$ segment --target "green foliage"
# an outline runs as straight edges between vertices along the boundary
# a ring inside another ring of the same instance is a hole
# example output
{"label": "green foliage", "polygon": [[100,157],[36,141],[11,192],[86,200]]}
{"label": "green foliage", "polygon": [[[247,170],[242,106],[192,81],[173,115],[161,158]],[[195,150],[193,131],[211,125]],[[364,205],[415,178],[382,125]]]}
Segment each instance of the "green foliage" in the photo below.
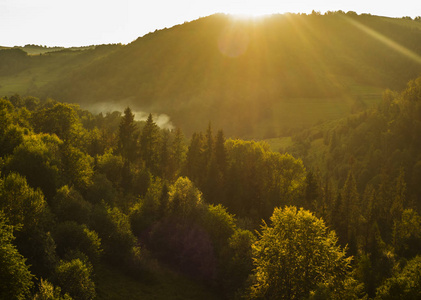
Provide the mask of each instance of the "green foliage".
{"label": "green foliage", "polygon": [[115,187],[118,187],[121,183],[122,179],[123,165],[124,165],[122,157],[114,155],[110,152],[106,152],[105,154],[97,158],[97,163],[98,171],[106,175],[107,179],[112,182]]}
{"label": "green foliage", "polygon": [[65,141],[69,141],[73,137],[77,122],[79,122],[76,112],[73,107],[68,104],[60,103],[56,103],[53,107],[49,108],[45,108],[36,112],[33,116],[32,120],[36,131],[46,133],[55,134],[61,139]]}
{"label": "green foliage", "polygon": [[28,132],[27,130],[15,125],[11,125],[5,130],[0,138],[0,156],[3,156],[12,154],[14,149],[24,141],[24,135]]}
{"label": "green foliage", "polygon": [[[399,267],[395,263],[419,255],[420,242],[419,187],[417,183],[421,173],[419,149],[421,80],[414,80],[402,94],[386,92],[382,104],[347,119],[309,129],[292,138],[298,147],[287,149],[302,154],[306,165],[315,160],[312,172],[306,172],[303,161],[291,155],[272,152],[264,142],[225,139],[222,130],[215,137],[210,124],[205,132],[193,134],[188,152],[181,131],[160,130],[150,116],[142,128],[145,156],[129,158],[118,149],[119,126],[126,116],[132,126],[131,143],[138,143],[131,114],[110,113],[96,116],[69,105],[76,117],[69,128],[49,118],[67,111],[53,111],[60,103],[50,100],[40,103],[34,100],[32,111],[25,109],[26,100],[15,94],[10,101],[0,100],[0,141],[4,147],[0,167],[5,177],[0,180],[0,208],[17,227],[15,244],[19,253],[27,259],[29,270],[39,278],[53,279],[59,256],[69,263],[78,260],[89,270],[93,261],[96,268],[102,264],[111,265],[141,281],[149,278],[148,270],[156,275],[162,261],[177,272],[202,280],[228,298],[242,297],[332,299],[351,299],[362,295],[362,282],[368,297],[374,297],[379,286]],[[311,209],[314,213],[290,207],[276,209],[271,219],[272,224],[263,226],[258,239],[247,229],[256,229],[261,219],[268,220],[274,207],[287,204]],[[350,246],[349,252],[355,255],[355,277],[361,284],[350,276],[350,260],[336,243]],[[44,297],[62,297],[58,289],[44,281]],[[325,218],[338,234],[338,239],[317,216]],[[385,288],[381,295],[392,294],[396,286]],[[32,133],[32,123],[37,131],[46,130],[52,134]],[[57,125],[62,139],[51,130]],[[54,285],[65,289],[56,279]],[[50,120],[39,125],[36,120]],[[232,213],[240,216],[239,222]],[[58,226],[52,227],[54,219]]]}
{"label": "green foliage", "polygon": [[57,286],[55,286],[48,281],[41,278],[39,285],[39,289],[38,293],[34,296],[34,300],[72,300],[72,299],[67,293],[63,295],[61,295],[61,288]]}
{"label": "green foliage", "polygon": [[94,205],[91,220],[91,228],[96,231],[101,239],[101,241],[104,251],[104,257],[110,262],[122,266],[129,266],[133,262],[135,251],[137,246],[136,239],[131,230],[129,217],[123,213],[116,207],[112,208],[104,204]]}
{"label": "green foliage", "polygon": [[60,223],[54,228],[53,232],[53,236],[57,246],[56,250],[59,255],[64,258],[66,254],[79,251],[87,255],[89,259],[93,262],[97,262],[100,256],[102,251],[101,246],[101,241],[96,232],[88,229],[85,225],[81,225],[71,221]]}
{"label": "green foliage", "polygon": [[178,178],[183,167],[186,159],[186,148],[184,140],[184,136],[180,128],[176,128],[172,141],[170,149],[170,157],[168,169],[169,169],[169,179],[174,180]]}
{"label": "green foliage", "polygon": [[21,255],[12,243],[14,239],[13,232],[13,226],[7,224],[7,220],[2,211],[0,209],[0,299],[13,299],[22,300],[27,299],[30,294],[30,291],[33,285],[33,276],[30,272],[28,267],[25,263],[26,259]]}
{"label": "green foliage", "polygon": [[177,216],[181,221],[185,221],[190,220],[196,217],[203,207],[202,194],[188,178],[184,177],[180,177],[169,189],[168,209],[170,214]]}
{"label": "green foliage", "polygon": [[52,197],[60,179],[60,160],[59,147],[62,142],[56,137],[48,135],[30,135],[17,147],[15,148],[12,156],[6,161],[5,168],[6,172],[17,172],[25,177],[31,187],[36,188],[40,188],[46,196],[48,198]]}
{"label": "green foliage", "polygon": [[95,289],[95,285],[91,277],[92,275],[92,269],[82,261],[79,259],[74,259],[70,261],[61,261],[57,267],[55,272],[55,276],[57,284],[61,287],[64,293],[68,293],[71,297],[75,299],[86,300],[90,300],[95,298],[96,294]]}
{"label": "green foliage", "polygon": [[393,245],[397,254],[404,257],[409,258],[413,257],[418,254],[421,247],[421,216],[417,212],[412,209],[407,209],[403,211],[401,219],[395,221],[393,229]]}
{"label": "green foliage", "polygon": [[158,167],[159,161],[159,152],[160,154],[159,147],[161,138],[159,128],[157,124],[153,120],[152,114],[149,114],[148,118],[145,125],[142,130],[140,138],[140,153],[142,158],[145,163],[145,166],[154,174],[158,174],[159,166]]}
{"label": "green foliage", "polygon": [[77,188],[81,190],[86,190],[88,186],[92,185],[93,169],[93,158],[88,155],[77,148],[69,145],[63,145],[62,150],[62,156],[63,176],[66,180],[66,183],[73,185]]}
{"label": "green foliage", "polygon": [[27,185],[25,178],[15,173],[10,173],[7,177],[0,181],[0,208],[6,215],[9,219],[12,225],[17,226],[19,229],[16,234],[16,244],[20,253],[26,257],[31,266],[31,271],[36,275],[49,276],[56,262],[55,243],[47,231],[52,224],[52,219],[49,208],[40,189],[35,190]]}
{"label": "green foliage", "polygon": [[[8,128],[12,123],[12,113],[14,109],[13,105],[8,100],[1,98],[0,99],[0,132],[3,136],[5,134]],[[1,138],[2,144],[6,142],[7,141],[2,138],[2,140]],[[2,152],[4,151],[3,149]]]}
{"label": "green foliage", "polygon": [[237,229],[228,240],[228,246],[223,254],[221,261],[220,271],[221,275],[220,282],[221,285],[228,295],[233,295],[237,294],[240,295],[244,293],[247,287],[247,279],[253,271],[252,246],[256,240],[256,236],[250,231],[241,229]]}
{"label": "green foliage", "polygon": [[360,212],[360,201],[354,176],[353,176],[352,172],[350,172],[342,190],[340,208],[339,216],[343,219],[338,223],[338,230],[340,234],[350,245],[352,254],[355,254],[356,245],[354,244],[356,243],[355,239],[357,235],[359,222]]}
{"label": "green foliage", "polygon": [[419,299],[421,296],[421,256],[416,256],[415,258],[411,259],[403,269],[392,277],[386,280],[377,290],[376,297],[375,299],[415,299]]}
{"label": "green foliage", "polygon": [[96,172],[93,177],[93,183],[88,188],[86,192],[86,200],[93,204],[97,204],[103,201],[108,204],[114,203],[117,196],[117,191],[110,180],[108,180],[105,174],[100,173]]}
{"label": "green foliage", "polygon": [[168,203],[164,203],[164,199],[168,198],[168,192],[164,183],[160,180],[155,180],[149,187],[144,198],[140,199],[131,209],[129,217],[130,219],[131,227],[135,235],[139,235],[143,233],[151,227],[154,222],[155,222],[166,213]]}
{"label": "green foliage", "polygon": [[283,299],[299,299],[307,297],[324,286],[329,292],[332,298],[341,298],[345,290],[345,280],[349,277],[350,258],[345,258],[345,251],[336,245],[337,239],[335,233],[328,230],[323,221],[317,218],[307,211],[293,207],[285,207],[284,209],[276,208],[271,218],[272,226],[264,225],[258,241],[253,246],[253,252],[255,284],[250,289],[250,298]]}
{"label": "green foliage", "polygon": [[305,169],[301,160],[295,158],[288,154],[280,154],[269,151],[267,144],[250,141],[232,140],[227,140],[226,145],[228,165],[226,185],[228,187],[227,192],[227,206],[240,215],[250,215],[254,217],[256,214],[264,217],[268,217],[275,206],[282,204],[293,204],[299,200],[304,192],[305,186]]}
{"label": "green foliage", "polygon": [[211,238],[215,248],[220,251],[222,247],[226,245],[228,240],[234,233],[236,229],[235,221],[235,217],[227,212],[227,210],[221,205],[209,205],[203,217],[202,223],[204,228],[209,234]]}
{"label": "green foliage", "polygon": [[74,221],[80,224],[88,224],[92,208],[91,204],[85,200],[83,198],[79,192],[73,188],[69,188],[67,185],[60,188],[57,192],[53,200],[51,205],[54,213],[57,218],[60,222],[69,221]]}
{"label": "green foliage", "polygon": [[120,153],[124,159],[132,162],[135,160],[137,152],[136,135],[135,137],[136,131],[136,125],[134,122],[134,115],[129,107],[127,107],[124,112],[119,128],[119,132],[118,137],[119,137],[118,144],[118,153]]}
{"label": "green foliage", "polygon": [[10,173],[7,177],[0,181],[0,208],[9,219],[12,225],[20,227],[24,231],[29,231],[39,227],[45,227],[48,223],[49,213],[49,209],[42,193],[39,189],[35,190],[28,186],[25,178],[18,174],[14,173]]}

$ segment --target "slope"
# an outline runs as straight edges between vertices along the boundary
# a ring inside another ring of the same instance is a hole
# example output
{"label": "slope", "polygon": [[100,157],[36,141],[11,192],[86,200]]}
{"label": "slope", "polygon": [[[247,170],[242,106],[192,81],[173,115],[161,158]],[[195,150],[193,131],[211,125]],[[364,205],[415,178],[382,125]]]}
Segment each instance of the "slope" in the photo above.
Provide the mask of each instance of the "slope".
{"label": "slope", "polygon": [[379,101],[384,88],[401,89],[409,79],[417,77],[421,70],[421,22],[410,20],[338,12],[324,15],[275,15],[261,19],[237,19],[224,15],[214,15],[181,25],[151,33],[109,55],[59,76],[37,91],[38,95],[79,103],[92,110],[102,110],[103,104],[113,103],[118,107],[130,105],[135,110],[169,115],[175,125],[180,127],[188,134],[200,129],[210,120],[217,128],[224,128],[227,134],[249,138],[274,137],[283,134],[287,129],[311,125],[322,120],[335,119]]}

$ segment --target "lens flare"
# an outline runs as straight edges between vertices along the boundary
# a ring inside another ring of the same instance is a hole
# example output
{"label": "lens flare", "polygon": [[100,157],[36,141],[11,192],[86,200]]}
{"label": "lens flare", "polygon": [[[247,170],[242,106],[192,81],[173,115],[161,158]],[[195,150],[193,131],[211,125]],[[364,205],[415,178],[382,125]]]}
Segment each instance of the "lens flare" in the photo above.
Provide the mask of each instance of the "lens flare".
{"label": "lens flare", "polygon": [[238,26],[234,25],[227,27],[220,35],[218,41],[218,48],[221,53],[226,56],[233,58],[237,57],[245,53],[248,47],[250,39],[248,34],[242,26]]}

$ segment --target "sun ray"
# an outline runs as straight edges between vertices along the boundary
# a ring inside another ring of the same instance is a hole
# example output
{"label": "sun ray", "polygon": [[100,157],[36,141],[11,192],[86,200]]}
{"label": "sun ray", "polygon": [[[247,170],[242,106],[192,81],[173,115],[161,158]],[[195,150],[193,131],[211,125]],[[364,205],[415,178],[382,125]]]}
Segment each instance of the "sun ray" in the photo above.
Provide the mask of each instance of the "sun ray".
{"label": "sun ray", "polygon": [[391,39],[372,29],[349,17],[344,16],[348,22],[365,33],[371,36],[377,40],[381,42],[392,49],[402,54],[416,62],[420,64],[421,64],[421,56],[420,56],[414,52],[407,48],[397,43]]}

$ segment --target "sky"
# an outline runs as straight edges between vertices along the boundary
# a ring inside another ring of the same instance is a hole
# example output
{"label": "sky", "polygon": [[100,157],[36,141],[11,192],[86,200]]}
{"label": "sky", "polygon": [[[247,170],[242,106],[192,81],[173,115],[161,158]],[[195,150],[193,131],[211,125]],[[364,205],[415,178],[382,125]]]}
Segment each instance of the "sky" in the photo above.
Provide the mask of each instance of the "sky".
{"label": "sky", "polygon": [[342,10],[390,17],[421,16],[421,0],[380,1],[362,0],[318,0],[210,0],[206,1],[196,0],[113,0],[0,0],[0,46],[22,46],[29,44],[71,47],[115,43],[126,44],[150,32],[179,24],[217,13],[252,15],[258,15],[290,12],[295,13],[309,13],[313,10],[321,12]]}

